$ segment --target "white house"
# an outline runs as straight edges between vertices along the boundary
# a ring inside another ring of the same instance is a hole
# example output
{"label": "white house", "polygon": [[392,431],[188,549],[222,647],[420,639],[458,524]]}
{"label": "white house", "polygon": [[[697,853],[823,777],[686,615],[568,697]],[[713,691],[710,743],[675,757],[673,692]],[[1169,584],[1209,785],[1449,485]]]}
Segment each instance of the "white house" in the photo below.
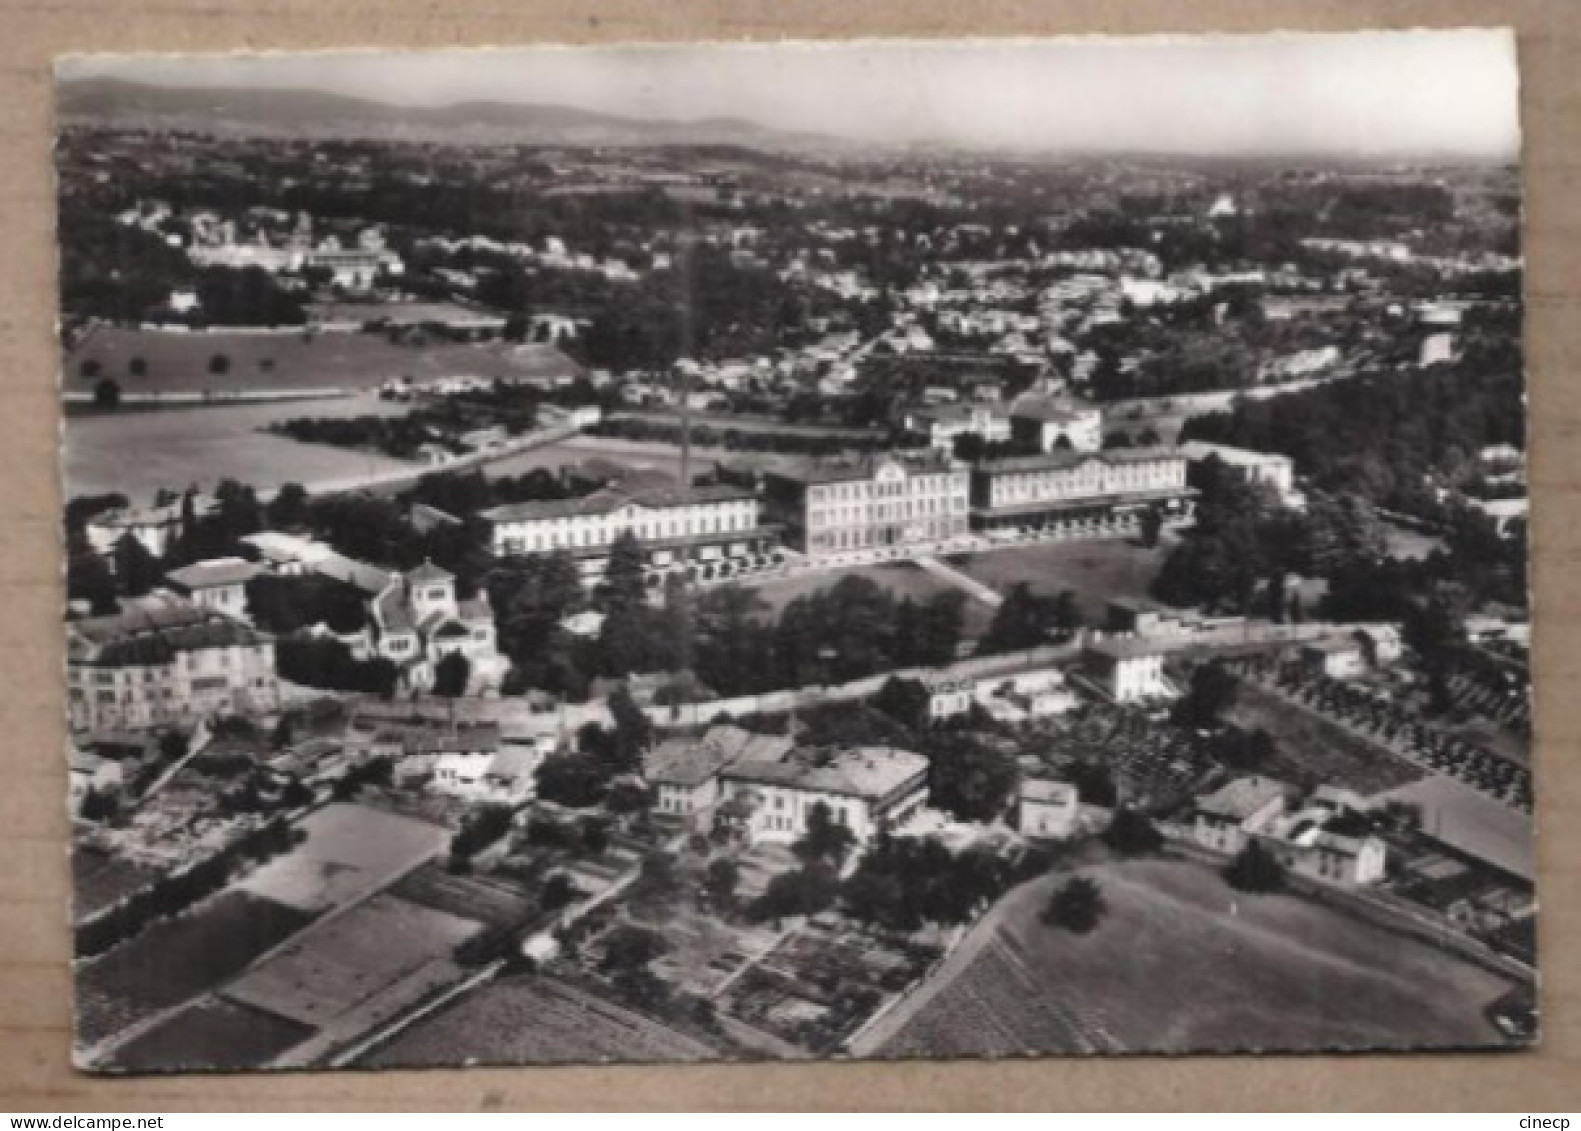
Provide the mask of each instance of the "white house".
{"label": "white house", "polygon": [[1026,837],[1061,839],[1071,836],[1076,828],[1080,808],[1078,791],[1074,785],[1045,779],[1031,779],[1022,783],[1018,796],[1017,811],[1017,830]]}

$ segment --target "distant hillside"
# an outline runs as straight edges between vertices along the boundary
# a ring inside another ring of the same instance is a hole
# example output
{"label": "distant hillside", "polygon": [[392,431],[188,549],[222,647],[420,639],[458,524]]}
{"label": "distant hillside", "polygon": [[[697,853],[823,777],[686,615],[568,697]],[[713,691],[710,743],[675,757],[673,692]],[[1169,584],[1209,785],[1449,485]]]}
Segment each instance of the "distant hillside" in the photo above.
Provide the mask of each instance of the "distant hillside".
{"label": "distant hillside", "polygon": [[309,89],[161,87],[117,79],[100,78],[58,83],[57,114],[62,123],[91,123],[207,132],[325,137],[403,138],[461,143],[515,143],[576,146],[730,145],[770,149],[824,148],[846,144],[828,137],[779,131],[737,118],[716,117],[695,121],[653,121],[623,117],[565,106],[474,101],[431,107],[407,107]]}

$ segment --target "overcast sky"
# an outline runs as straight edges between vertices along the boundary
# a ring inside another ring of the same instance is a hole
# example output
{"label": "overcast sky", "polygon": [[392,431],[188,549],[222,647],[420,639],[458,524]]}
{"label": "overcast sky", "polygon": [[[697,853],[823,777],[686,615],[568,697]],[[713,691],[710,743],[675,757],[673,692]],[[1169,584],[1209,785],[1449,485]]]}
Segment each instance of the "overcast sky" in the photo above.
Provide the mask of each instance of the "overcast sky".
{"label": "overcast sky", "polygon": [[1451,152],[1508,158],[1518,151],[1518,85],[1514,36],[1504,30],[1180,38],[907,42],[881,41],[817,44],[536,48],[461,52],[194,56],[80,56],[60,61],[61,78],[113,76],[166,85],[313,88],[404,104],[437,104],[480,99],[573,106],[637,117],[676,119],[734,116],[776,127],[890,142],[925,140],[1041,150],[1141,150],[1171,152]]}

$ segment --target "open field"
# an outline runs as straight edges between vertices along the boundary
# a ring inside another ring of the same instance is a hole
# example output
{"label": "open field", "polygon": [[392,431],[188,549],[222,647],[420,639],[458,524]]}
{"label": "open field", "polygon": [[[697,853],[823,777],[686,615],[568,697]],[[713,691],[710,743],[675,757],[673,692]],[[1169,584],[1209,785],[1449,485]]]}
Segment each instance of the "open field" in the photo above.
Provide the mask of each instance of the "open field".
{"label": "open field", "polygon": [[499,978],[419,1022],[357,1063],[362,1067],[450,1067],[467,1062],[509,1064],[688,1061],[717,1058],[718,1052],[658,1021],[633,1012],[545,974]]}
{"label": "open field", "polygon": [[510,926],[519,922],[538,905],[527,893],[498,879],[487,876],[452,874],[438,863],[423,866],[405,877],[390,889],[388,893],[411,903],[494,927]]}
{"label": "open field", "polygon": [[68,497],[119,491],[135,501],[148,502],[161,487],[180,491],[193,484],[208,490],[227,477],[265,490],[290,482],[310,484],[412,467],[404,461],[317,444],[308,444],[260,431],[270,423],[300,417],[340,418],[367,415],[398,415],[411,407],[364,396],[67,416],[64,437],[65,490]]}
{"label": "open field", "polygon": [[88,1046],[124,1029],[143,1018],[186,1001],[236,975],[250,963],[313,921],[315,914],[234,889],[206,903],[195,912],[157,923],[116,949],[77,968],[77,1041]]}
{"label": "open field", "polygon": [[306,932],[224,989],[225,998],[312,1027],[324,1026],[435,958],[448,958],[455,946],[480,931],[480,924],[383,894]]}
{"label": "open field", "polygon": [[[485,470],[490,477],[518,476],[540,468],[552,470],[592,459],[608,460],[634,469],[662,471],[679,481],[681,462],[679,446],[653,442],[640,442],[590,436],[578,436],[490,462]],[[709,449],[694,447],[692,465],[694,477],[710,470],[718,458],[726,454],[723,449]]]}
{"label": "open field", "polygon": [[1328,1050],[1478,1047],[1504,1043],[1484,1015],[1485,1007],[1512,988],[1509,982],[1439,950],[1295,896],[1247,896],[1230,890],[1213,870],[1191,862],[1146,860],[1096,865],[1080,871],[1099,883],[1110,911],[1086,937],[1041,924],[1038,917],[1052,889],[1066,877],[1054,875],[1016,889],[976,930],[940,975],[940,985],[878,1050],[885,1055],[1022,1055],[1031,1053]]}
{"label": "open field", "polygon": [[[419,381],[455,376],[526,378],[574,373],[577,366],[552,346],[426,341],[419,345],[396,344],[382,334],[286,332],[272,333],[227,331],[173,332],[104,327],[88,335],[65,359],[62,387],[65,392],[91,392],[99,379],[114,378],[126,394],[279,391],[333,388],[351,390],[371,389],[390,379],[406,377]],[[229,361],[224,374],[210,372],[216,355]],[[147,370],[142,377],[131,373],[134,358],[141,358]]]}
{"label": "open field", "polygon": [[1367,796],[1422,779],[1424,770],[1377,744],[1357,736],[1336,723],[1243,679],[1227,718],[1247,730],[1264,729],[1274,738],[1278,752],[1260,771],[1303,787],[1325,784],[1341,785]]}
{"label": "open field", "polygon": [[[811,571],[751,586],[752,591],[765,601],[775,616],[795,598],[834,586],[844,577],[855,576],[864,577],[891,591],[897,601],[905,596],[920,604],[941,593],[955,590],[954,586],[910,563],[897,563]],[[994,611],[962,591],[967,600],[964,607],[964,636],[974,638],[986,631]]]}
{"label": "open field", "polygon": [[320,809],[300,823],[308,838],[293,850],[264,864],[237,886],[243,891],[308,911],[320,911],[355,900],[444,849],[450,840],[448,830],[411,818],[343,802]]}
{"label": "open field", "polygon": [[1029,582],[1033,593],[1051,597],[1065,590],[1074,590],[1084,616],[1091,622],[1103,623],[1108,600],[1119,597],[1145,598],[1168,553],[1164,545],[1149,550],[1127,539],[1105,539],[1038,543],[999,549],[965,556],[950,555],[947,560],[968,575],[1004,593],[1019,582]]}
{"label": "open field", "polygon": [[213,1070],[263,1064],[312,1035],[311,1028],[221,999],[207,999],[180,1013],[127,1043],[113,1055],[114,1066],[131,1072]]}
{"label": "open field", "polygon": [[1389,792],[1386,797],[1418,803],[1423,811],[1422,831],[1458,850],[1529,881],[1535,878],[1535,843],[1532,817],[1503,803],[1468,785],[1447,776],[1436,774]]}

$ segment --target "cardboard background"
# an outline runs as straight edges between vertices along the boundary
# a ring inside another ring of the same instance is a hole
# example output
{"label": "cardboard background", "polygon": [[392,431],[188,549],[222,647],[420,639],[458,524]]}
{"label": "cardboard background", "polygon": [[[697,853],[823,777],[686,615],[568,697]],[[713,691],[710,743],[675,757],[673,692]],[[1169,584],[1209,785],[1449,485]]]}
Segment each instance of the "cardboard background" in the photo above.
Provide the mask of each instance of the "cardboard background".
{"label": "cardboard background", "polygon": [[[1576,764],[1581,713],[1581,580],[1581,468],[1568,459],[1581,432],[1581,387],[1575,371],[1581,344],[1581,4],[1573,0],[1071,0],[976,0],[934,4],[916,1],[593,0],[0,0],[0,429],[0,886],[0,1110],[27,1112],[344,1109],[1075,1109],[1473,1109],[1538,1112],[1581,1108],[1581,869],[1581,765]],[[1519,30],[1527,259],[1527,327],[1536,604],[1537,736],[1543,1043],[1534,1053],[1461,1056],[1179,1058],[638,1068],[533,1069],[96,1079],[70,1068],[67,884],[59,531],[50,58],[65,52],[484,46],[528,42],[1163,33],[1477,25]]]}

